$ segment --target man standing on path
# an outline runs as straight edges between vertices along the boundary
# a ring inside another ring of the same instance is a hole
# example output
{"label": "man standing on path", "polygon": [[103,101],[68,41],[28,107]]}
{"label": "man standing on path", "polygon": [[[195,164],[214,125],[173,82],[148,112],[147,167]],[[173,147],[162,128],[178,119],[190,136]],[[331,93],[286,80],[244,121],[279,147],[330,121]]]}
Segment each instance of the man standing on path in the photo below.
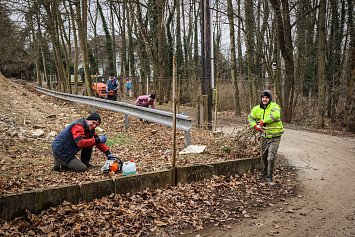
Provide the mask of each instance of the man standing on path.
{"label": "man standing on path", "polygon": [[248,121],[251,128],[253,128],[260,133],[261,137],[260,144],[261,142],[261,156],[263,163],[263,169],[262,173],[264,177],[265,175],[270,186],[274,185],[273,178],[274,167],[276,162],[276,157],[278,148],[281,140],[281,136],[284,131],[283,125],[281,119],[281,111],[280,106],[276,103],[272,101],[272,94],[270,90],[264,90],[261,94],[261,101],[260,105],[256,105],[248,116]]}
{"label": "man standing on path", "polygon": [[[101,122],[101,118],[98,114],[94,112],[85,119],[83,118],[75,121],[62,130],[56,137],[52,143],[52,151],[55,162],[54,163],[53,171],[69,170],[80,171],[84,171],[91,167],[90,161],[94,145],[95,146],[104,153],[109,161],[118,158],[109,151],[109,147],[105,144],[107,139],[105,135],[98,136],[95,131],[95,128],[99,126]],[[81,158],[79,161],[75,156],[81,149]]]}

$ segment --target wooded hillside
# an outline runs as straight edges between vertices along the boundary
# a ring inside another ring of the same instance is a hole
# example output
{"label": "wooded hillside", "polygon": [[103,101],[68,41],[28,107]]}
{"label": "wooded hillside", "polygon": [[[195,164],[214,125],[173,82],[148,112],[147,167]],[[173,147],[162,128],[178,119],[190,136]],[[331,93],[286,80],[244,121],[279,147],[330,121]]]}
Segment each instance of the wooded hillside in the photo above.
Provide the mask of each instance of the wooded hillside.
{"label": "wooded hillside", "polygon": [[[319,128],[330,127],[355,131],[355,98],[354,91],[355,71],[354,0],[300,0],[296,1],[274,0],[260,0],[188,1],[174,0],[114,1],[110,0],[68,1],[22,1],[0,1],[0,71],[6,76],[36,81],[38,85],[71,93],[79,93],[78,77],[83,76],[87,93],[93,96],[91,76],[102,73],[105,79],[110,72],[115,73],[123,85],[126,77],[130,77],[134,85],[134,96],[154,91],[160,103],[170,102],[172,95],[173,57],[176,56],[179,91],[179,102],[195,105],[202,95],[206,95],[210,104],[216,105],[217,111],[234,110],[235,115],[247,114],[253,105],[259,102],[259,94],[266,87],[274,92],[274,99],[283,107],[283,118],[284,122],[308,123]],[[74,82],[70,83],[71,74],[75,76]]]}

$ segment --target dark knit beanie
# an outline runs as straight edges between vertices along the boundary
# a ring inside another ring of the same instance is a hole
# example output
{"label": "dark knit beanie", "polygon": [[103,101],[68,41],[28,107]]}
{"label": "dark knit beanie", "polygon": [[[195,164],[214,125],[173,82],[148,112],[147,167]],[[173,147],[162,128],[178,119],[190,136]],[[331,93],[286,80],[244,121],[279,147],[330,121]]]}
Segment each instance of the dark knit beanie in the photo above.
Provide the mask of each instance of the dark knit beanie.
{"label": "dark knit beanie", "polygon": [[91,113],[86,119],[87,120],[94,120],[99,122],[100,124],[101,122],[101,118],[99,114],[95,112]]}
{"label": "dark knit beanie", "polygon": [[154,100],[155,98],[155,94],[151,94],[150,97],[151,98]]}
{"label": "dark knit beanie", "polygon": [[272,100],[272,94],[270,90],[264,90],[261,94],[261,99],[264,95],[265,96],[269,97],[270,101]]}

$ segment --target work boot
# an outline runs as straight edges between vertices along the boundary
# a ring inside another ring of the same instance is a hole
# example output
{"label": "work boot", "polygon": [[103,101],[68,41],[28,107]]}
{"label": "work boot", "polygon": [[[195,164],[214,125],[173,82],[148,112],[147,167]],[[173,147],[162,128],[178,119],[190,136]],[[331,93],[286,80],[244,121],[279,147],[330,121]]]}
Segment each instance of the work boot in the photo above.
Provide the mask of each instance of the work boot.
{"label": "work boot", "polygon": [[70,171],[71,169],[69,167],[62,165],[61,166],[61,170],[64,171]]}
{"label": "work boot", "polygon": [[61,171],[61,165],[59,163],[55,163],[52,169],[54,171]]}
{"label": "work boot", "polygon": [[268,163],[267,156],[263,155],[262,158],[262,167],[261,176],[266,177],[268,172]]}
{"label": "work boot", "polygon": [[274,169],[274,160],[270,160],[268,162],[267,171],[267,175],[268,179],[269,177],[271,178],[273,177]]}
{"label": "work boot", "polygon": [[95,168],[96,166],[90,163],[84,163],[87,167],[89,169]]}
{"label": "work boot", "polygon": [[58,163],[54,164],[54,165],[52,169],[54,171],[60,172],[61,171],[69,171],[70,169],[69,167],[62,165],[61,165]]}
{"label": "work boot", "polygon": [[261,176],[265,178],[266,176],[267,178],[267,168],[263,168],[263,169],[260,173]]}

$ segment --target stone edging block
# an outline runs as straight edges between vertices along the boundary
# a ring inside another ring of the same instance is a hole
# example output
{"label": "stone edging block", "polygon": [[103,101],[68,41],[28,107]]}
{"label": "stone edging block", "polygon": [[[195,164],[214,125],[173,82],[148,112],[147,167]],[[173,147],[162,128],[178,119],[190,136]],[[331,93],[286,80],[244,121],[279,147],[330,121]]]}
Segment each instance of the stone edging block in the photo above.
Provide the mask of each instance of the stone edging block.
{"label": "stone edging block", "polygon": [[[0,206],[1,214],[0,219],[7,220],[26,214],[26,209],[33,213],[37,213],[48,208],[57,206],[66,201],[72,203],[78,203],[82,201],[89,201],[109,195],[113,193],[118,193],[122,194],[139,192],[148,188],[152,190],[159,188],[163,188],[173,184],[172,174],[174,173],[172,169],[155,172],[150,172],[124,177],[119,177],[114,180],[108,179],[73,185],[37,190],[14,194],[7,194],[0,196]],[[177,167],[175,177],[177,183],[188,183],[205,179],[209,179],[214,175],[223,175],[228,176],[238,174],[242,174],[250,170],[259,169],[260,163],[260,158],[249,158],[247,159],[233,160],[216,163],[197,165],[182,167]]]}

